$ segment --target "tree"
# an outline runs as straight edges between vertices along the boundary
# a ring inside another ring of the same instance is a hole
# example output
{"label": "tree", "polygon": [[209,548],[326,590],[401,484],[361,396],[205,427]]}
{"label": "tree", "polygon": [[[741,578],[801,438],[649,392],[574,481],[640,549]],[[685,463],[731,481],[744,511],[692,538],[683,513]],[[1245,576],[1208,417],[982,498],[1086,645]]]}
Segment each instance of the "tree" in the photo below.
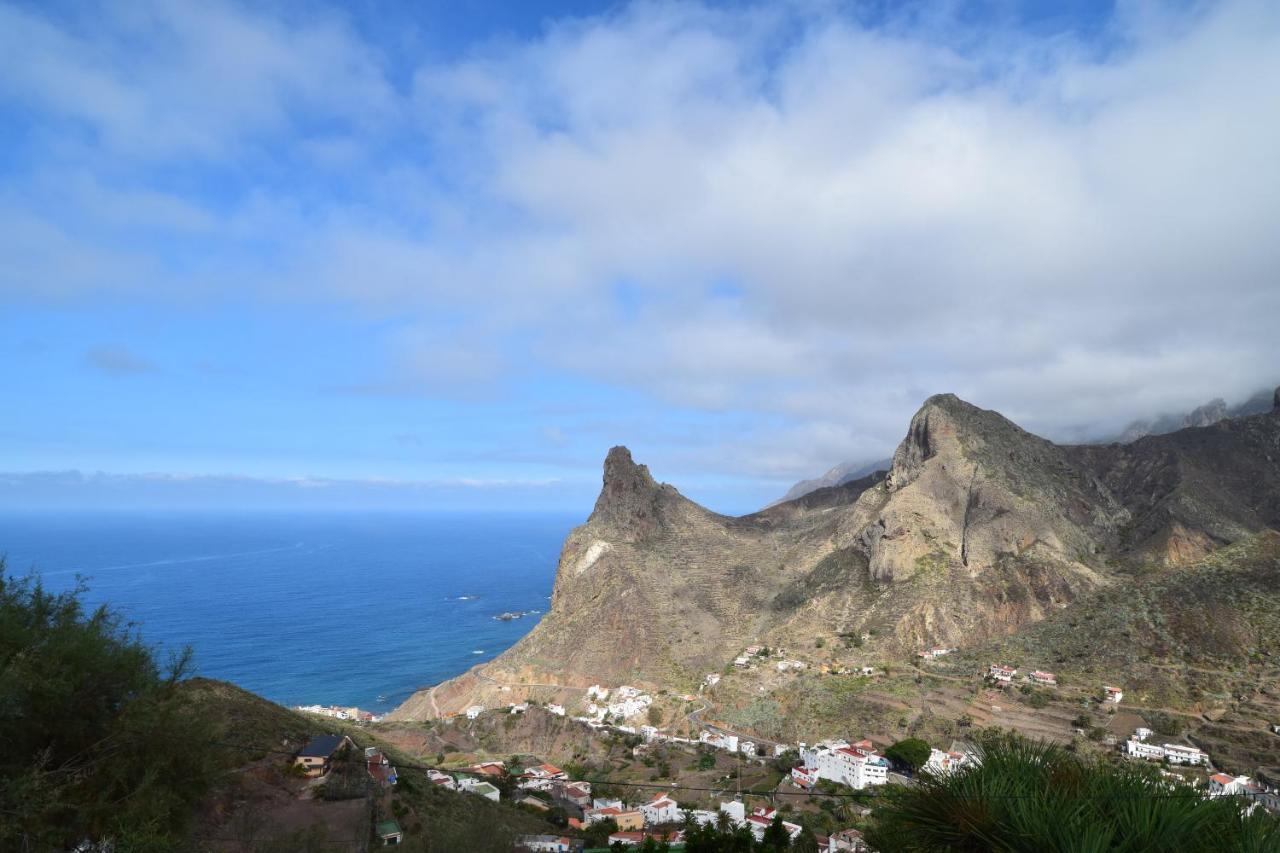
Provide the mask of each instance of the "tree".
{"label": "tree", "polygon": [[787,830],[783,825],[781,815],[775,815],[772,822],[764,831],[760,850],[770,853],[783,853],[790,848],[790,840]]}
{"label": "tree", "polygon": [[914,771],[924,766],[927,762],[931,753],[931,746],[923,740],[918,738],[907,738],[893,744],[884,753],[886,757],[909,767]]}
{"label": "tree", "polygon": [[588,847],[602,847],[608,844],[609,836],[619,830],[615,819],[608,818],[603,820],[595,822],[583,829],[582,833]]}
{"label": "tree", "polygon": [[957,851],[996,850],[1006,851],[1083,850],[1280,851],[1280,820],[1259,810],[1246,816],[1232,798],[1207,799],[1193,786],[1163,779],[1154,768],[1082,757],[1053,744],[1029,741],[1008,733],[983,739],[983,761],[961,773],[924,777],[913,787],[888,786],[882,794],[866,838],[874,849],[887,853],[945,850]]}
{"label": "tree", "polygon": [[798,835],[791,843],[790,850],[794,853],[822,853],[819,849],[818,844],[812,832],[806,830]]}
{"label": "tree", "polygon": [[164,667],[119,614],[104,606],[86,611],[82,601],[86,588],[81,581],[70,591],[54,594],[44,588],[38,577],[11,578],[0,561],[0,741],[0,850],[69,849],[84,841],[109,843],[118,850],[160,850],[176,848],[196,802],[210,786],[220,763],[210,722],[184,701],[180,683],[190,669],[190,650],[177,655]]}

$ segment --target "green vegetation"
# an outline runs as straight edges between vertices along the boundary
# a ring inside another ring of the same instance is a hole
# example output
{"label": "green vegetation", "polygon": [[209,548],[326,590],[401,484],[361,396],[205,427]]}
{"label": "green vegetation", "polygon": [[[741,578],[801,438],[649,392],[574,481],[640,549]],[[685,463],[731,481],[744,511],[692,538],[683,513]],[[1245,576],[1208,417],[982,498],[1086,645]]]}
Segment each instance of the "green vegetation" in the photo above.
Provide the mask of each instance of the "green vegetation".
{"label": "green vegetation", "polygon": [[0,850],[68,849],[84,841],[110,841],[118,851],[174,849],[196,802],[209,788],[220,765],[208,723],[185,702],[178,687],[189,666],[189,653],[179,654],[163,667],[118,614],[104,607],[89,611],[82,604],[83,584],[66,593],[50,594],[36,578],[9,578],[0,562],[0,721],[4,745],[0,757]]}
{"label": "green vegetation", "polygon": [[895,743],[885,750],[885,756],[908,766],[913,770],[917,770],[926,764],[931,753],[931,746],[926,742],[918,738],[908,738]]}
{"label": "green vegetation", "polygon": [[1243,817],[1239,802],[1231,798],[1207,799],[1192,786],[1163,779],[1154,768],[1082,758],[1057,746],[1027,741],[1008,734],[985,739],[983,763],[962,772],[935,777],[926,773],[917,787],[890,786],[884,791],[866,840],[881,853],[902,853],[918,851],[1135,851],[1158,850],[1203,851],[1280,851],[1280,820],[1261,811]]}

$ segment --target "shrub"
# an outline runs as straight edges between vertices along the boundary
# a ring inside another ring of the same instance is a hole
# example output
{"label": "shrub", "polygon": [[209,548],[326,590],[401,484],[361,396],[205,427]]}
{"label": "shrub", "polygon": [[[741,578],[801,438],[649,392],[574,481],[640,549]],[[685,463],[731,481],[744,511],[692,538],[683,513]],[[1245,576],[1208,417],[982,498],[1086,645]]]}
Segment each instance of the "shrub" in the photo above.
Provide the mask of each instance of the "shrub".
{"label": "shrub", "polygon": [[120,615],[104,606],[88,612],[81,601],[87,588],[81,583],[67,593],[49,593],[35,576],[17,579],[8,576],[0,559],[0,738],[0,850],[69,849],[84,841],[109,843],[117,850],[176,848],[195,804],[211,784],[220,764],[210,720],[186,702],[178,685],[190,667],[190,651],[177,655],[164,668]]}
{"label": "shrub", "polygon": [[1082,758],[1056,746],[1005,735],[985,740],[982,763],[943,777],[924,776],[916,787],[889,786],[884,792],[867,835],[868,842],[883,853],[926,851],[1153,850],[1208,851],[1231,850],[1267,851],[1280,849],[1280,820],[1260,810],[1246,817],[1232,798],[1205,799],[1200,791],[1185,783],[1169,783],[1150,767]]}

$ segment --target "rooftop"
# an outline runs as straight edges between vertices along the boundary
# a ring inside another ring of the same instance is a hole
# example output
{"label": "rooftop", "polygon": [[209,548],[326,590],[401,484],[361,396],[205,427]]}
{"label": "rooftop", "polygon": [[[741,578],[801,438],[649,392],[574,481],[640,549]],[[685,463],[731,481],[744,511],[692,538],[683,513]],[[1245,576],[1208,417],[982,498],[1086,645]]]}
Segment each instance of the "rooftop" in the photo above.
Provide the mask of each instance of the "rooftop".
{"label": "rooftop", "polygon": [[314,738],[298,753],[299,757],[316,757],[327,758],[335,752],[345,739],[343,735],[322,735]]}

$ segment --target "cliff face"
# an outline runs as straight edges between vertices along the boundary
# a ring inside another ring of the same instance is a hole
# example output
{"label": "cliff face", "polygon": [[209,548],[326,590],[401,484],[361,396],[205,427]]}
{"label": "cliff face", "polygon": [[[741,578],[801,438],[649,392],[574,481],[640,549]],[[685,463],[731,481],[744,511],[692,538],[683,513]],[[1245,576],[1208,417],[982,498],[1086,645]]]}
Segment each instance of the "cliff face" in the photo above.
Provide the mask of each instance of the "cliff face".
{"label": "cliff face", "polygon": [[657,481],[620,446],[608,452],[600,496],[588,521],[569,535],[561,554],[551,609],[532,632],[500,657],[407,702],[397,716],[414,719],[456,712],[476,701],[492,703],[508,687],[637,683],[688,691],[706,672],[718,671],[750,642],[789,646],[795,638],[872,631],[883,655],[905,655],[931,642],[965,645],[1012,633],[1112,581],[1117,566],[1134,561],[1181,563],[1264,528],[1280,526],[1280,411],[1224,421],[1126,445],[1061,447],[1026,432],[999,415],[944,394],[925,401],[896,451],[889,472],[813,492],[740,519],[713,514]]}

